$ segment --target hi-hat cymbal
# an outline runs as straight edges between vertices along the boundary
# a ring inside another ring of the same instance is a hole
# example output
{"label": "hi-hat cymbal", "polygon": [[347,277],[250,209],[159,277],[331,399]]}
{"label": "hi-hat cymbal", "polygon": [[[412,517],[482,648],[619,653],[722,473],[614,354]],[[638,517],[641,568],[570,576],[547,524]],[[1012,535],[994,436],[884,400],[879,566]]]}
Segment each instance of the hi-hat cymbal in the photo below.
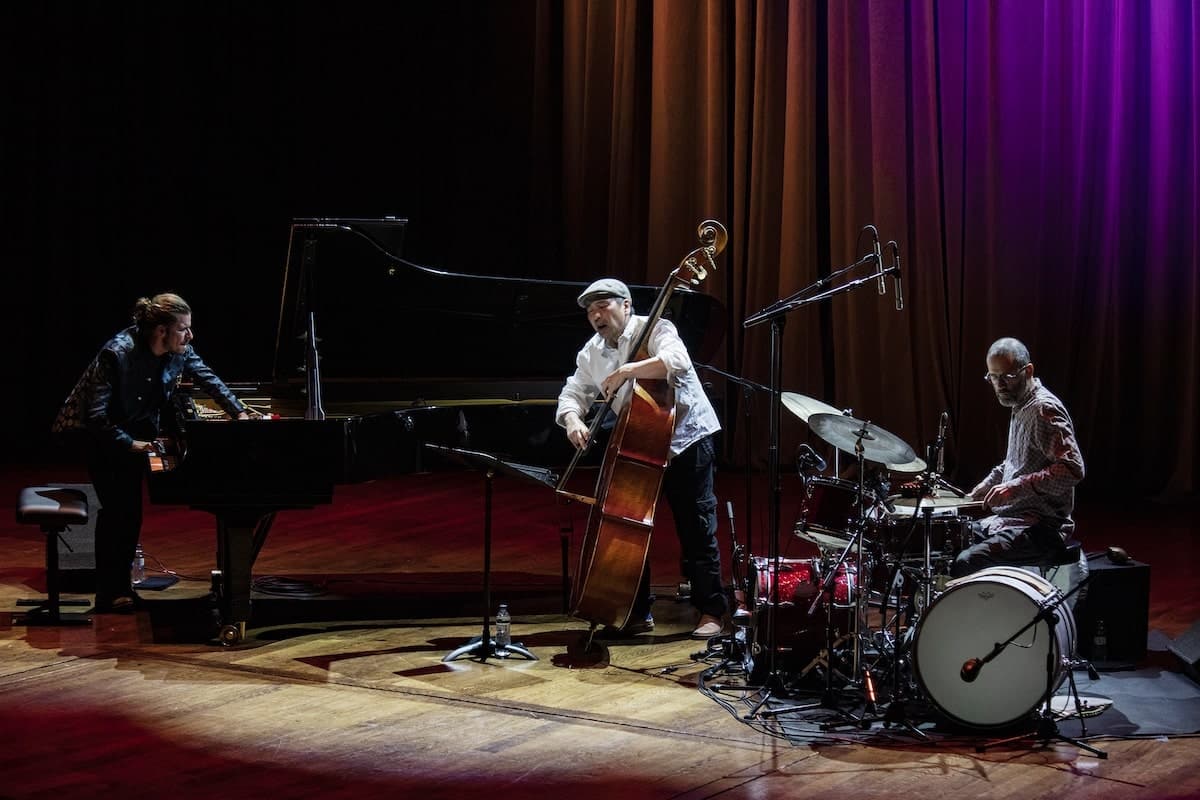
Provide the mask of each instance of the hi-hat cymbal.
{"label": "hi-hat cymbal", "polygon": [[870,423],[839,414],[815,413],[808,418],[808,424],[821,439],[848,454],[856,455],[856,447],[860,441],[864,460],[886,464],[903,464],[914,461],[917,457],[912,448],[900,438]]}
{"label": "hi-hat cymbal", "polygon": [[802,394],[791,392],[781,392],[781,401],[785,408],[807,423],[812,414],[829,414],[840,415],[841,411],[821,401]]}

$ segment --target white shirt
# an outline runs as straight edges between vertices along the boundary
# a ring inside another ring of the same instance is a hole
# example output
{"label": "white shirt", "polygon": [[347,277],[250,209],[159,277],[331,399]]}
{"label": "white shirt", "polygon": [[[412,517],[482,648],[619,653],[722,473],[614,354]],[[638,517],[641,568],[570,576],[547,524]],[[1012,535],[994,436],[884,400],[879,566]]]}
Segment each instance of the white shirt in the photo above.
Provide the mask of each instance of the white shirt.
{"label": "white shirt", "polygon": [[[667,380],[671,382],[675,393],[676,421],[669,454],[674,457],[702,438],[721,429],[719,419],[704,391],[686,348],[673,323],[668,320],[659,320],[652,332],[647,348],[650,357],[659,356],[667,368]],[[575,373],[568,378],[558,398],[556,422],[565,428],[564,417],[573,410],[582,420],[600,392],[600,385],[605,378],[630,359],[630,350],[648,320],[645,316],[633,315],[618,340],[617,348],[612,347],[597,333],[577,353]],[[618,392],[612,406],[614,412],[619,414],[628,398],[633,381],[627,381]]]}

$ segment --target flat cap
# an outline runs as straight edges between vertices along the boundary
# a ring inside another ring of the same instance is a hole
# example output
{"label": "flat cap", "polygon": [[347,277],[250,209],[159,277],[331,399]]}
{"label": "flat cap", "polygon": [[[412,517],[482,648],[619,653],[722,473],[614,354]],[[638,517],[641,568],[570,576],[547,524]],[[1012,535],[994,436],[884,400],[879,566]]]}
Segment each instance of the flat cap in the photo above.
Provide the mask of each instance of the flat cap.
{"label": "flat cap", "polygon": [[612,278],[603,278],[594,282],[577,298],[577,302],[580,307],[586,309],[590,303],[596,300],[610,298],[631,299],[631,294],[625,283]]}

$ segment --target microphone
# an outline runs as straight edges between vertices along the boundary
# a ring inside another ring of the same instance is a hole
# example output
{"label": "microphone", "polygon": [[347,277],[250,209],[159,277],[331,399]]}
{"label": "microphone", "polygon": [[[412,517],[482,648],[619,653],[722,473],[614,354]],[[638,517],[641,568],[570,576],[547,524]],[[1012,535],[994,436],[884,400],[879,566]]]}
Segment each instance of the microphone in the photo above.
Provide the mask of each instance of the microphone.
{"label": "microphone", "polygon": [[873,481],[870,487],[876,499],[884,506],[888,513],[895,513],[896,509],[894,502],[889,498],[890,484],[880,477]]}
{"label": "microphone", "polygon": [[982,669],[983,663],[980,659],[972,658],[964,662],[960,672],[960,676],[964,682],[974,682]]}
{"label": "microphone", "polygon": [[893,256],[893,269],[894,285],[896,300],[896,310],[901,311],[904,307],[902,291],[901,268],[901,260],[899,246],[895,241],[890,241],[888,245],[892,248]]}
{"label": "microphone", "polygon": [[731,501],[727,501],[726,504],[727,518],[732,522],[734,518],[733,506]]}
{"label": "microphone", "polygon": [[827,468],[827,463],[820,455],[815,452],[811,446],[806,443],[800,445],[798,449],[797,462],[801,472],[824,472]]}
{"label": "microphone", "polygon": [[946,432],[948,424],[948,411],[943,411],[940,417],[937,438],[937,454],[936,471],[939,475],[944,472],[944,453]]}
{"label": "microphone", "polygon": [[880,273],[878,279],[878,292],[880,296],[886,294],[886,286],[885,277],[883,270],[882,253],[878,231],[874,225],[867,225],[866,227],[871,233],[873,241],[873,253],[877,269]]}

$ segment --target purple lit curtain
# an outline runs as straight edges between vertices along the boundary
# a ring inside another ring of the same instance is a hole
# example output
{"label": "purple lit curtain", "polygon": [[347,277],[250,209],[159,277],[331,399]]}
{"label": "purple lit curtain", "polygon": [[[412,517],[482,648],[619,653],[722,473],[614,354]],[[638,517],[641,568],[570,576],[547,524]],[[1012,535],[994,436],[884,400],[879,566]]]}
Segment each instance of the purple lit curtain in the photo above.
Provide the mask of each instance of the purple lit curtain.
{"label": "purple lit curtain", "polygon": [[[202,325],[202,352],[225,378],[260,379],[269,373],[286,222],[293,217],[397,214],[412,218],[404,252],[416,261],[457,271],[583,281],[605,273],[656,286],[695,244],[696,224],[712,216],[728,225],[729,247],[704,287],[729,309],[723,348],[714,365],[764,383],[769,379],[767,328],[743,329],[745,317],[869,252],[868,222],[902,252],[906,308],[869,286],[789,313],[783,333],[783,387],[847,408],[923,449],[944,409],[953,420],[946,466],[956,483],[970,484],[1001,457],[1007,419],[982,379],[986,347],[1002,334],[1025,340],[1039,374],[1073,413],[1089,472],[1081,490],[1165,496],[1195,493],[1200,482],[1200,335],[1198,50],[1200,13],[1194,0],[522,0],[498,3],[445,0],[381,5],[167,4],[115,11],[105,4],[9,3],[0,12],[9,76],[0,129],[8,262],[0,304],[22,389],[0,396],[27,431],[44,431],[83,366],[137,295],[169,288],[185,294],[203,319],[238,319],[239,325]],[[766,402],[759,396],[749,426],[737,390],[709,374],[728,411],[725,457],[765,463]],[[781,456],[787,460],[809,429],[785,413]],[[43,452],[44,442],[23,431],[29,450]],[[60,324],[43,325],[48,302]]]}
{"label": "purple lit curtain", "polygon": [[[906,309],[900,312],[871,285],[790,314],[783,334],[784,387],[850,408],[917,446],[932,438],[940,410],[949,409],[954,425],[946,464],[959,483],[970,484],[1002,455],[1006,417],[982,379],[986,348],[999,335],[1017,336],[1029,346],[1037,374],[1071,409],[1089,468],[1085,488],[1168,495],[1195,492],[1200,444],[1200,296],[1197,53],[1200,13],[1186,0],[1010,2],[660,2],[567,3],[563,8],[563,215],[568,262],[581,278],[603,270],[656,284],[691,246],[694,224],[709,215],[726,221],[732,238],[720,275],[706,289],[725,301],[731,316],[723,365],[758,381],[768,380],[767,328],[741,329],[744,317],[870,251],[859,229],[871,222],[901,249]],[[785,448],[808,434],[798,421],[785,417]]]}

